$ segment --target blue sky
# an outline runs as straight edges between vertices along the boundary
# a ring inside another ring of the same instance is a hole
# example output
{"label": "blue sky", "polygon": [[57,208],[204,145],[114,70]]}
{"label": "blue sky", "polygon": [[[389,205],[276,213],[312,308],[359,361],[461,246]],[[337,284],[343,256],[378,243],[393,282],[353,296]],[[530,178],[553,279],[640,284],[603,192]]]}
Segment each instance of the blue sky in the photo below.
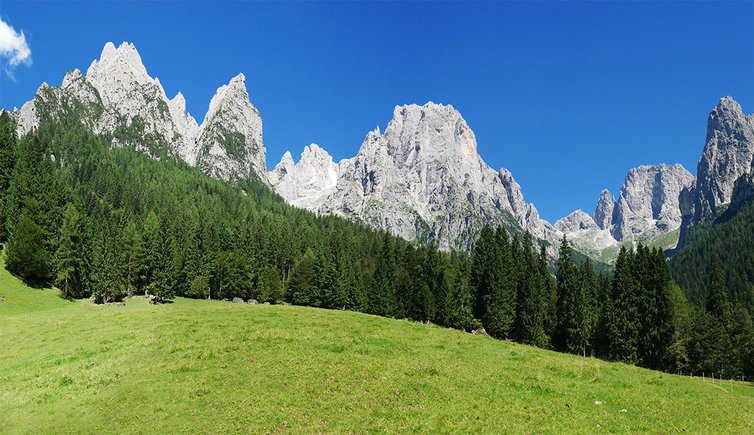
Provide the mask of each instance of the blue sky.
{"label": "blue sky", "polygon": [[10,108],[30,99],[41,82],[58,85],[67,69],[85,70],[107,41],[135,43],[151,76],[158,76],[170,97],[180,90],[187,97],[189,110],[200,123],[215,90],[239,72],[245,73],[252,101],[262,113],[269,166],[274,166],[286,149],[296,158],[307,143],[316,142],[338,159],[354,156],[369,129],[386,126],[395,105],[432,101],[455,105],[477,135],[479,153],[490,166],[508,168],[522,187],[526,200],[533,201],[544,218],[553,221],[579,207],[591,213],[602,187],[616,193],[628,169],[641,164],[680,162],[694,173],[704,143],[707,115],[721,96],[732,95],[749,112],[754,111],[754,2],[602,2],[366,3],[148,2],[20,2],[1,0],[0,17],[19,33],[23,31],[32,59],[13,68],[14,79],[0,72],[0,106]]}

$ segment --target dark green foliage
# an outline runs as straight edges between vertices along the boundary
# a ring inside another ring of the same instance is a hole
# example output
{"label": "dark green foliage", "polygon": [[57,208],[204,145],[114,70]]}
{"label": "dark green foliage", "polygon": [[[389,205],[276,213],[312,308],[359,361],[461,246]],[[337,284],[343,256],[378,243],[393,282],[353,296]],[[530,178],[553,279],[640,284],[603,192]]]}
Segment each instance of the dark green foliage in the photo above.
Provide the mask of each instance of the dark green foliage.
{"label": "dark green foliage", "polygon": [[121,271],[119,259],[119,239],[116,228],[110,221],[103,219],[100,224],[100,228],[94,241],[92,253],[90,286],[95,302],[104,304],[119,301],[126,295],[126,288]]}
{"label": "dark green foliage", "polygon": [[0,114],[0,242],[7,242],[7,229],[4,221],[5,217],[5,207],[7,191],[11,183],[13,169],[15,161],[16,135],[16,125],[13,118],[8,111],[2,110]]}
{"label": "dark green foliage", "polygon": [[564,235],[561,245],[557,267],[557,320],[553,340],[553,344],[556,350],[579,354],[585,353],[588,342],[587,319],[586,314],[588,307],[584,292],[584,285],[582,285],[581,278],[572,258],[572,252],[567,240]]}
{"label": "dark green foliage", "polygon": [[253,276],[248,261],[243,252],[239,249],[235,249],[229,252],[221,254],[218,280],[220,297],[228,299],[239,297],[245,300],[250,299],[257,295],[254,294]]}
{"label": "dark green foliage", "polygon": [[741,304],[754,316],[754,201],[750,200],[741,204],[732,216],[723,216],[715,222],[706,222],[695,226],[691,229],[683,247],[673,257],[670,265],[674,279],[685,292],[691,303],[705,303],[708,295],[709,269],[713,257],[718,257],[720,268],[733,303]]}
{"label": "dark green foliage", "polygon": [[475,314],[481,321],[487,333],[497,338],[510,338],[513,333],[513,329],[516,317],[517,285],[513,252],[513,248],[504,229],[500,227],[494,232],[489,226],[485,226],[482,231],[472,254],[472,285],[476,292]]}
{"label": "dark green foliage", "polygon": [[483,327],[492,336],[580,354],[590,354],[667,371],[710,371],[752,377],[752,318],[738,279],[724,259],[712,275],[704,269],[707,308],[690,308],[680,289],[673,284],[663,254],[644,247],[621,250],[614,274],[595,274],[596,265],[575,255],[566,240],[562,241],[556,279],[549,273],[545,246],[537,254],[530,234],[510,237],[503,228],[483,227],[470,255],[440,252],[336,217],[321,217],[289,206],[257,179],[227,184],[211,178],[160,151],[161,144],[138,145],[139,130],[118,132],[131,144],[161,157],[153,160],[128,146],[110,150],[107,138],[95,137],[74,124],[43,124],[38,131],[16,141],[10,119],[0,114],[0,197],[3,201],[2,216],[8,237],[6,267],[24,279],[37,284],[56,283],[66,297],[91,297],[104,304],[140,292],[166,300],[179,296],[216,299],[242,298],[274,303],[283,301],[326,308],[355,310],[437,324],[470,331]]}
{"label": "dark green foliage", "polygon": [[318,306],[320,303],[320,293],[317,284],[316,261],[314,254],[310,248],[301,259],[294,267],[291,273],[288,284],[288,294],[287,298],[293,303],[299,305],[307,305]]}
{"label": "dark green foliage", "polygon": [[[546,328],[550,299],[549,275],[546,268],[546,258],[538,258],[534,248],[530,233],[526,232],[520,254],[517,268],[518,274],[518,294],[516,332],[516,339],[521,342],[542,347],[548,347],[549,339]],[[540,262],[544,259],[544,269]]]}
{"label": "dark green foliage", "polygon": [[58,246],[55,255],[55,284],[61,291],[65,298],[75,298],[82,297],[84,288],[83,281],[85,265],[83,256],[84,246],[82,237],[83,229],[81,217],[73,204],[67,204],[63,212],[63,222],[60,231]]}
{"label": "dark green foliage", "polygon": [[706,307],[707,311],[726,327],[730,327],[732,319],[732,312],[731,305],[725,282],[725,278],[722,271],[717,257],[713,255],[711,263],[708,294],[706,302]]}
{"label": "dark green foliage", "polygon": [[9,270],[26,282],[35,285],[42,285],[48,283],[50,278],[50,257],[45,248],[45,240],[42,229],[24,211],[14,228],[13,235],[8,245],[6,265]]}
{"label": "dark green foliage", "polygon": [[283,290],[282,281],[279,272],[274,268],[270,267],[266,267],[259,272],[257,291],[257,297],[260,302],[265,302],[276,303],[283,300]]}
{"label": "dark green foliage", "polygon": [[606,328],[608,339],[608,348],[606,354],[609,358],[629,363],[636,363],[638,359],[637,351],[639,330],[637,296],[639,286],[634,271],[635,267],[633,253],[622,246],[617,259],[612,282],[612,287],[609,300]]}

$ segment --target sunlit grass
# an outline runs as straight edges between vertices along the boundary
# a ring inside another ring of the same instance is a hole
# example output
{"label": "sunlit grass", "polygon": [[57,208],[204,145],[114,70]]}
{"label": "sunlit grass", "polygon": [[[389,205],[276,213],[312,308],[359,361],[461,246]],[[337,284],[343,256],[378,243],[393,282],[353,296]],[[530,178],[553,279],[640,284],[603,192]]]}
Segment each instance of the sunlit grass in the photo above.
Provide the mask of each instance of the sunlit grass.
{"label": "sunlit grass", "polygon": [[750,385],[675,376],[587,358],[565,355],[432,326],[347,312],[298,307],[234,304],[227,302],[179,299],[172,305],[153,306],[138,298],[128,300],[125,306],[95,306],[89,301],[68,302],[59,298],[54,290],[30,290],[2,269],[0,279],[0,389],[0,433],[203,432],[365,432],[534,432],[538,433],[631,432],[754,433],[754,390]]}

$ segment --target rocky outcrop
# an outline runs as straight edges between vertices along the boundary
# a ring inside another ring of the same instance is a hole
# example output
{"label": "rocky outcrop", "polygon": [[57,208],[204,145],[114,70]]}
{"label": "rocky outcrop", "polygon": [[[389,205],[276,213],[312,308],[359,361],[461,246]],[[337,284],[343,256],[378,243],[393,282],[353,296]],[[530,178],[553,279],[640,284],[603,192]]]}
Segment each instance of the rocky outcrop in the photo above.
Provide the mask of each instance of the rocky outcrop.
{"label": "rocky outcrop", "polygon": [[33,99],[14,112],[18,133],[22,135],[37,127],[46,119],[56,121],[71,119],[82,124],[93,132],[111,137],[113,146],[133,146],[151,155],[166,153],[178,156],[190,164],[199,166],[208,173],[227,180],[255,175],[266,181],[265,149],[262,140],[261,116],[249,100],[242,74],[220,88],[210,104],[210,108],[201,127],[186,110],[186,100],[180,92],[172,99],[168,99],[159,79],[150,77],[134,45],[125,42],[118,47],[108,41],[98,60],[92,62],[85,76],[78,70],[67,72],[60,87],[41,86]]}
{"label": "rocky outcrop", "polygon": [[277,166],[268,174],[268,178],[275,191],[291,204],[301,208],[315,210],[324,203],[325,199],[334,192],[338,181],[339,169],[338,165],[334,163],[332,157],[315,143],[305,147],[298,163],[294,164],[290,151],[286,152]]}
{"label": "rocky outcrop", "polygon": [[583,211],[581,210],[576,210],[567,216],[559,220],[554,224],[554,228],[559,231],[566,234],[588,229],[599,228],[592,217]]}
{"label": "rocky outcrop", "polygon": [[239,74],[226,85],[221,86],[211,100],[208,111],[202,124],[198,130],[195,147],[196,165],[206,173],[225,180],[249,177],[255,175],[266,181],[267,172],[266,161],[266,150],[262,141],[262,120],[259,112],[249,99],[243,74]]}
{"label": "rocky outcrop", "polygon": [[694,177],[680,164],[673,165],[661,164],[660,165],[642,166],[629,170],[620,192],[620,196],[615,206],[612,234],[615,239],[621,241],[645,241],[674,230],[681,225],[681,214],[679,202],[680,191],[694,183]]}
{"label": "rocky outcrop", "polygon": [[[356,157],[341,161],[337,166],[337,182],[332,186],[333,167],[326,155],[316,165],[301,165],[313,174],[312,168],[327,169],[328,174],[302,176],[303,170],[299,168],[304,158],[294,168],[290,155],[286,155],[271,173],[271,181],[288,200],[320,213],[339,214],[389,231],[406,239],[428,241],[442,249],[469,248],[483,224],[502,225],[518,233],[526,229],[540,240],[556,241],[559,235],[551,225],[540,219],[535,207],[525,202],[519,186],[507,170],[496,171],[488,166],[477,153],[476,138],[460,113],[451,106],[431,103],[421,106],[415,105],[397,106],[384,133],[377,129],[368,133]],[[313,180],[307,189],[300,189],[302,180]]]}
{"label": "rocky outcrop", "polygon": [[735,200],[740,202],[747,192],[747,177],[754,173],[754,115],[746,116],[739,104],[730,97],[722,98],[709,115],[705,147],[698,163],[696,182],[681,193],[680,201],[683,221],[679,246],[683,244],[689,228],[696,223],[716,217]]}
{"label": "rocky outcrop", "polygon": [[597,226],[601,229],[611,229],[613,222],[613,216],[616,204],[616,201],[613,195],[606,188],[601,192],[594,214],[594,220]]}
{"label": "rocky outcrop", "polygon": [[660,164],[661,165],[641,166],[629,170],[620,191],[620,195],[617,201],[607,189],[601,191],[593,218],[579,209],[555,224],[556,229],[566,235],[571,244],[584,253],[607,262],[613,261],[619,244],[625,242],[633,244],[640,242],[646,243],[657,237],[679,229],[681,222],[681,208],[679,202],[680,191],[694,184],[694,177],[679,164],[674,165]]}

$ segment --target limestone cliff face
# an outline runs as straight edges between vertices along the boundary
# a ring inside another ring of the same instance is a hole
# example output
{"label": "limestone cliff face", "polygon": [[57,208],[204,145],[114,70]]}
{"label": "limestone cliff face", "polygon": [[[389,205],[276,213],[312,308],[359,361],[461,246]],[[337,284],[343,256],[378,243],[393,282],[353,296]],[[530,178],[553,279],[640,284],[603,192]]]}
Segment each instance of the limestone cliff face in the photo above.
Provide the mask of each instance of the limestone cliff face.
{"label": "limestone cliff face", "polygon": [[694,176],[679,164],[672,165],[660,164],[661,165],[641,166],[630,170],[626,177],[615,209],[612,233],[616,240],[623,241],[629,240],[644,241],[677,229],[681,223],[681,214],[679,202],[680,191],[694,183]]}
{"label": "limestone cliff face", "polygon": [[225,179],[244,178],[254,174],[266,181],[265,149],[262,140],[261,117],[249,100],[242,74],[233,79],[229,84],[218,89],[201,127],[186,110],[186,100],[180,92],[171,100],[167,97],[159,79],[150,77],[134,45],[125,42],[118,47],[108,41],[98,60],[92,62],[85,76],[78,70],[67,72],[60,87],[41,86],[34,99],[26,103],[15,114],[19,134],[24,134],[37,127],[43,119],[58,120],[71,117],[95,133],[111,136],[113,146],[133,146],[151,155],[165,152],[178,156],[192,165],[198,165],[209,174]]}
{"label": "limestone cliff face", "polygon": [[196,158],[195,164],[205,172],[225,180],[242,179],[255,175],[266,181],[267,172],[266,161],[266,150],[262,141],[262,121],[259,111],[250,102],[243,74],[239,74],[226,85],[220,87],[210,102],[209,109],[201,126],[199,127],[194,151]]}
{"label": "limestone cliff face", "polygon": [[298,163],[294,163],[290,152],[286,152],[279,163],[268,175],[271,184],[279,195],[286,199],[291,204],[299,207],[316,210],[322,204],[326,197],[334,192],[338,180],[339,168],[333,161],[332,157],[326,151],[314,143],[304,148]]}
{"label": "limestone cliff face", "polygon": [[[396,107],[384,134],[377,129],[368,133],[356,156],[342,161],[336,167],[325,157],[316,166],[302,165],[306,152],[293,170],[290,155],[286,155],[270,176],[279,193],[290,202],[320,213],[333,213],[343,215],[389,231],[410,240],[430,241],[442,249],[468,248],[483,224],[504,225],[515,231],[529,230],[536,238],[553,241],[557,239],[557,231],[548,223],[540,219],[535,207],[525,202],[519,186],[507,170],[494,171],[478,155],[475,135],[459,112],[449,105],[428,103],[423,106],[411,105]],[[293,187],[307,185],[306,190]],[[333,185],[334,172],[338,178]]]}
{"label": "limestone cliff face", "polygon": [[[555,228],[565,234],[574,246],[583,252],[610,262],[614,258],[602,254],[606,249],[614,247],[624,242],[635,244],[640,242],[647,243],[657,237],[679,229],[681,222],[680,191],[694,184],[694,177],[679,164],[671,165],[661,164],[641,166],[628,170],[617,201],[608,190],[602,190],[593,217],[579,210],[555,223]],[[613,249],[612,255],[618,251]]]}
{"label": "limestone cliff face", "polygon": [[[723,97],[709,115],[705,146],[698,164],[696,182],[682,191],[680,200],[683,222],[681,232],[681,244],[689,228],[696,223],[715,217],[734,201],[741,201],[746,188],[747,181],[754,171],[754,115],[745,115],[740,105],[730,97]],[[735,189],[738,182],[739,188]]]}

